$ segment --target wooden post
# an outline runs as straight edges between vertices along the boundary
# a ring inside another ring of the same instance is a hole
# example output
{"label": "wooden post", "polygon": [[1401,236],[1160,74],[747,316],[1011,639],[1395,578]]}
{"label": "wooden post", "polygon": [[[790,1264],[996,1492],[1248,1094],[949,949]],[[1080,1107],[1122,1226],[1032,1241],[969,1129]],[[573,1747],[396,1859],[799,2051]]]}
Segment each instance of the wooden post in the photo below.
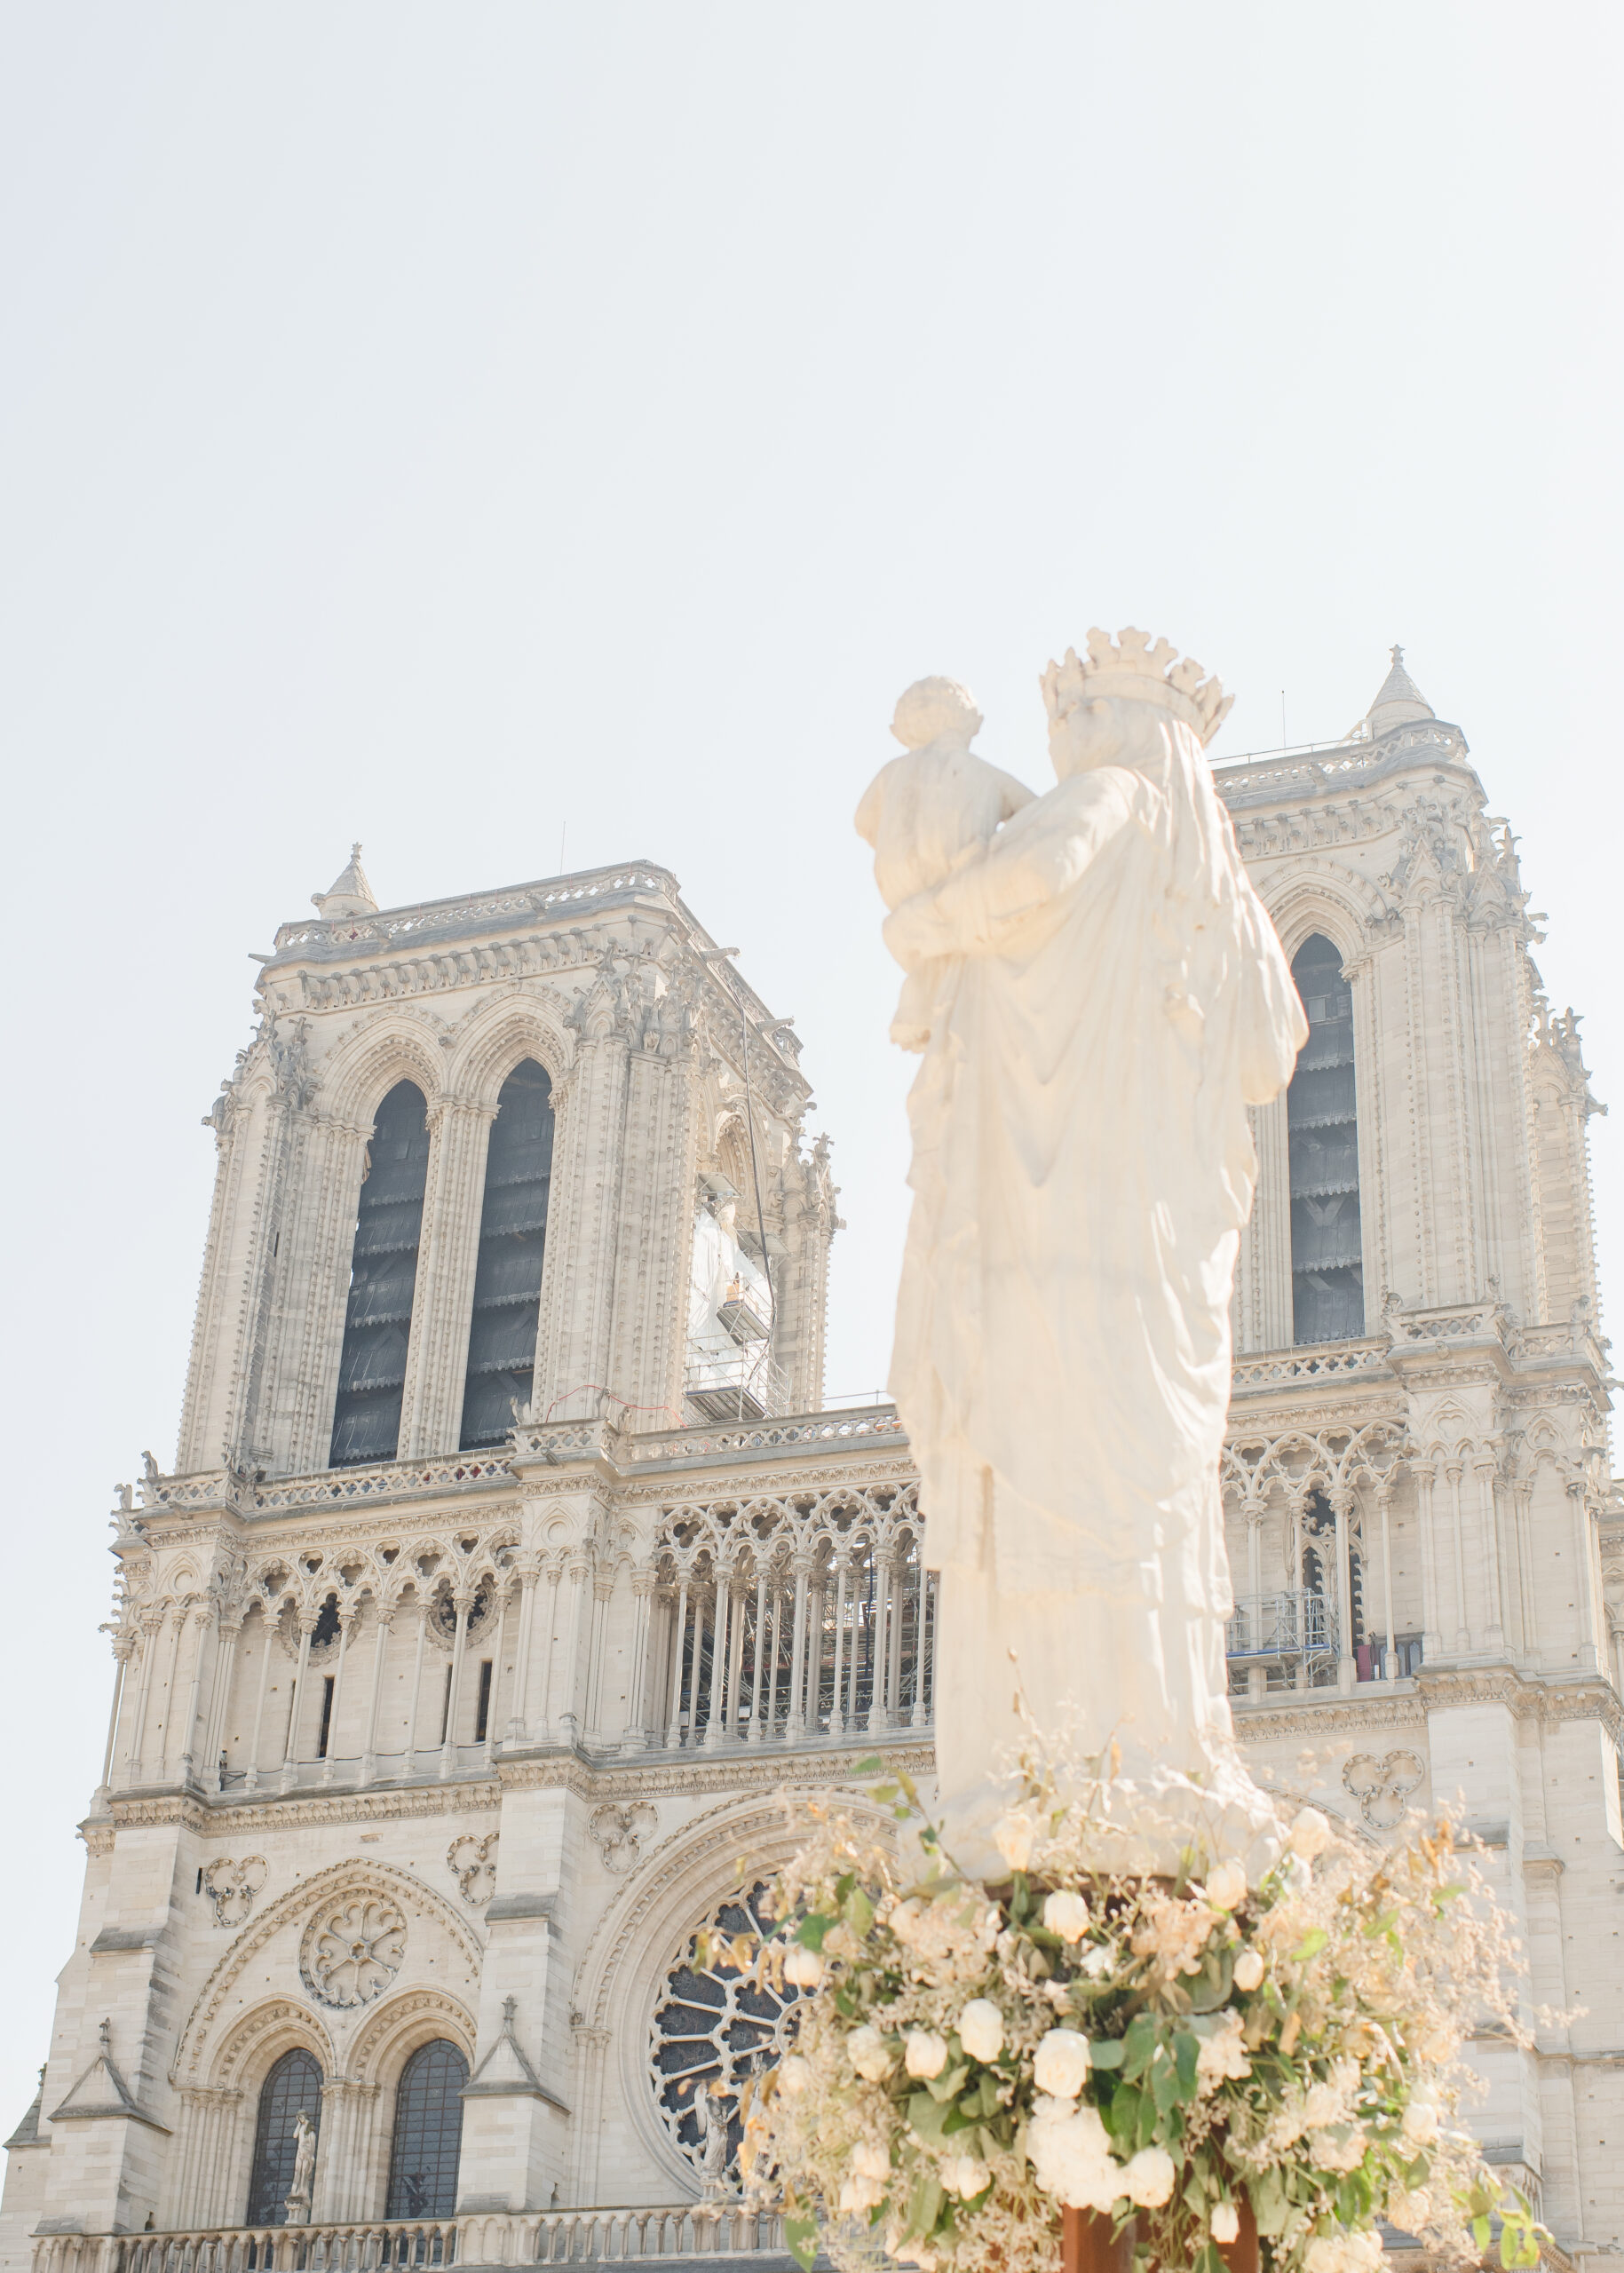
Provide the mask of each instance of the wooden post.
{"label": "wooden post", "polygon": [[[1113,2240],[1112,2218],[1085,2209],[1062,2208],[1062,2273],[1131,2273],[1137,2220],[1130,2218]],[[1259,2247],[1257,2229],[1249,2196],[1242,2190],[1236,2198],[1240,2229],[1234,2243],[1218,2245],[1228,2273],[1259,2273]]]}

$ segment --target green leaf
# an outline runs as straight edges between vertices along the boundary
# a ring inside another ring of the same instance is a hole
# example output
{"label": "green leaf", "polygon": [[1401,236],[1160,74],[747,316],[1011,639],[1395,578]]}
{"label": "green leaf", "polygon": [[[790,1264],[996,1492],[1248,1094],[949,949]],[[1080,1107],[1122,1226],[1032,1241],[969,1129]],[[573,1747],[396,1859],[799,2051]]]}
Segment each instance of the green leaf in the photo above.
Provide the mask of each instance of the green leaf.
{"label": "green leaf", "polygon": [[1314,1928],[1308,1933],[1300,1945],[1290,1952],[1291,1961],[1300,1963],[1309,1961],[1328,1944],[1329,1936],[1323,1928]]}
{"label": "green leaf", "polygon": [[916,2178],[909,2197],[905,2226],[906,2235],[909,2237],[927,2236],[933,2230],[942,2207],[944,2194],[939,2180],[934,2172],[927,2169],[922,2171]]}
{"label": "green leaf", "polygon": [[825,1936],[839,1922],[836,1917],[812,1912],[801,1921],[794,1938],[800,1944],[816,1952],[820,1952]]}
{"label": "green leaf", "polygon": [[785,2236],[789,2251],[804,2273],[811,2273],[818,2253],[818,2228],[816,2219],[809,2215],[788,2215],[785,2220]]}
{"label": "green leaf", "polygon": [[1105,2071],[1123,2068],[1125,2056],[1125,2047],[1122,2039],[1098,2039],[1090,2041],[1089,2054],[1091,2069]]}
{"label": "green leaf", "polygon": [[861,1776],[882,1773],[885,1764],[879,1755],[872,1754],[857,1763],[852,1772],[855,1776]]}
{"label": "green leaf", "polygon": [[1260,2235],[1271,2237],[1280,2233],[1287,2221],[1288,2204],[1283,2178],[1278,2168],[1269,2167],[1249,2180],[1255,2215]]}
{"label": "green leaf", "polygon": [[1108,2102],[1101,2109],[1102,2118],[1112,2137],[1126,2142],[1133,2141],[1137,2134],[1142,2094],[1137,2086],[1119,2083],[1113,2090]]}
{"label": "green leaf", "polygon": [[1150,2014],[1139,2014],[1130,2024],[1122,2042],[1124,2048],[1123,2079],[1131,2082],[1138,2078],[1149,2064],[1155,2051],[1159,2037],[1158,2023]]}
{"label": "green leaf", "polygon": [[1196,2095],[1200,2043],[1199,2039],[1193,2034],[1180,2031],[1176,2038],[1176,2071],[1178,2098],[1188,2101]]}
{"label": "green leaf", "polygon": [[846,1921],[859,1938],[866,1937],[874,1922],[875,1913],[873,1903],[861,1887],[854,1887],[845,1899],[844,1908]]}
{"label": "green leaf", "polygon": [[1190,1986],[1192,2011],[1202,2014],[1216,2010],[1227,2001],[1233,1985],[1233,1952],[1208,1950],[1205,1956],[1201,1971]]}
{"label": "green leaf", "polygon": [[939,2104],[955,2099],[968,2079],[970,2071],[969,2063],[963,2063],[957,2066],[945,2071],[939,2077],[928,2080],[926,2089]]}
{"label": "green leaf", "polygon": [[927,2089],[914,2092],[907,2101],[907,2119],[910,2126],[918,2136],[930,2145],[938,2146],[943,2143],[949,2108],[940,2104]]}
{"label": "green leaf", "polygon": [[1490,2219],[1486,2215],[1476,2217],[1472,2222],[1472,2232],[1480,2252],[1486,2252],[1490,2245],[1492,2229]]}

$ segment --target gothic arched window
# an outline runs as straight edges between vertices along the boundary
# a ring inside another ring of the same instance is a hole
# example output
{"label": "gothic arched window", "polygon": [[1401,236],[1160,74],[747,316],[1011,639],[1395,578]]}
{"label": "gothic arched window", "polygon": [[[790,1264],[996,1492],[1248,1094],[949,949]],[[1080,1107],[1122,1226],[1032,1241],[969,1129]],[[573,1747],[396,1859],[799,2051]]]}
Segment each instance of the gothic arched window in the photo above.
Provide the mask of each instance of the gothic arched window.
{"label": "gothic arched window", "polygon": [[450,2216],[456,2208],[463,2118],[462,2089],[468,2079],[468,2064],[460,2050],[448,2040],[436,2039],[421,2047],[407,2062],[397,2087],[387,2199],[384,2214],[387,2219]]}
{"label": "gothic arched window", "polygon": [[1292,962],[1292,971],[1311,1028],[1287,1092],[1295,1343],[1300,1345],[1361,1337],[1365,1328],[1351,992],[1336,947],[1318,933],[1306,941]]}
{"label": "gothic arched window", "polygon": [[503,1085],[488,1144],[461,1435],[463,1450],[499,1443],[512,1425],[512,1403],[527,1404],[531,1397],[548,1207],[554,1123],[549,1074],[534,1061],[525,1060]]}
{"label": "gothic arched window", "polygon": [[394,1459],[398,1449],[429,1149],[425,1102],[421,1089],[412,1081],[401,1081],[390,1091],[378,1108],[360,1192],[329,1462],[332,1467]]}
{"label": "gothic arched window", "polygon": [[284,2054],[270,2070],[260,2090],[246,2222],[250,2225],[280,2225],[285,2222],[287,2197],[293,2185],[297,2147],[296,2118],[303,2111],[318,2135],[321,2122],[322,2075],[319,2063],[310,2051],[299,2047]]}

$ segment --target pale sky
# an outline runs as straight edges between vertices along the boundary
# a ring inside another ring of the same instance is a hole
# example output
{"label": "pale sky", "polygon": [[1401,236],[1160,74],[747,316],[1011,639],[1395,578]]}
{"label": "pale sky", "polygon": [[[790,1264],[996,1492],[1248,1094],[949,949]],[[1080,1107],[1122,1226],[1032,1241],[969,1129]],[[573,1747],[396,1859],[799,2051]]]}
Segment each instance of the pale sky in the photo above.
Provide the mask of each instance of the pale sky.
{"label": "pale sky", "polygon": [[642,855],[666,865],[776,1011],[796,1015],[844,1192],[831,1308],[831,1392],[883,1381],[902,1225],[906,1065],[884,1040],[893,982],[852,814],[907,682],[946,670],[981,700],[986,752],[1040,787],[1047,775],[1037,673],[1092,624],[1137,623],[1198,655],[1239,695],[1216,758],[1281,741],[1327,738],[1365,712],[1396,639],[1435,709],[1461,725],[1551,931],[1536,955],[1555,1005],[1579,1007],[1596,1093],[1617,1109],[1591,1126],[1605,1272],[1624,1286],[1624,1027],[1619,976],[1620,10],[1598,4],[1122,4],[821,0],[815,5],[212,0],[13,0],[0,10],[0,713],[9,764],[6,1435],[18,1461],[8,1540],[15,1626],[2,1656],[13,1864],[0,1882],[13,1961],[0,2055],[0,2136],[28,2103],[80,1893],[79,1820],[99,1771],[110,1685],[106,1510],[147,1445],[170,1461],[215,1155],[200,1121],[250,1026],[250,961],[343,866],[353,836],[385,906],[554,874]]}

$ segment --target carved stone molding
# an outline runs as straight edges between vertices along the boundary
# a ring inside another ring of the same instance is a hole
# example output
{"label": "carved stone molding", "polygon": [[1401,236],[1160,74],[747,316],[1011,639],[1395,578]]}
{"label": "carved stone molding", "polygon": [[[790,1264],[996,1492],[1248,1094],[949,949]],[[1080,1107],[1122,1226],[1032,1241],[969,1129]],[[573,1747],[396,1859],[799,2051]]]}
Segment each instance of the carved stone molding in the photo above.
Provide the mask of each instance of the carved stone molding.
{"label": "carved stone molding", "polygon": [[476,1978],[482,1961],[482,1945],[455,1906],[410,1872],[382,1862],[350,1858],[311,1874],[271,1905],[236,1938],[211,1971],[181,2030],[170,2079],[177,2083],[199,2081],[209,2055],[210,2036],[226,2000],[250,1964],[285,1926],[297,1922],[306,1925],[330,1916],[355,1898],[392,1902],[402,1914],[409,1909],[437,1926]]}

